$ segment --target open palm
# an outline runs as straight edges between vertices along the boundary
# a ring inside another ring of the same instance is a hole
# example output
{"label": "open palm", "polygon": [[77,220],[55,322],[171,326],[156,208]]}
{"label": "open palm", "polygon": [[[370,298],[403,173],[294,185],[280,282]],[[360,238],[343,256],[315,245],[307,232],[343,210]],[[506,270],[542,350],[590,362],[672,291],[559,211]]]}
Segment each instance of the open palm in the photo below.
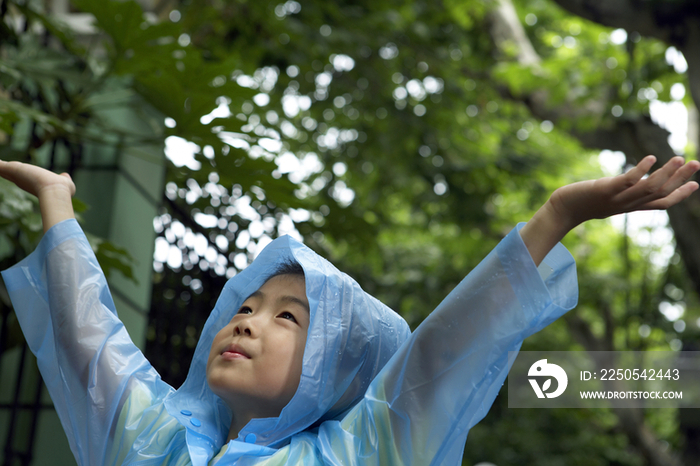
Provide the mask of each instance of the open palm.
{"label": "open palm", "polygon": [[685,199],[698,189],[698,183],[688,180],[700,167],[700,162],[696,161],[685,163],[682,157],[674,157],[661,168],[645,178],[645,176],[657,159],[653,156],[647,156],[636,166],[624,174],[618,176],[574,183],[557,189],[550,198],[551,206],[558,216],[572,228],[581,223],[594,218],[605,218],[616,214],[641,210],[666,209]]}

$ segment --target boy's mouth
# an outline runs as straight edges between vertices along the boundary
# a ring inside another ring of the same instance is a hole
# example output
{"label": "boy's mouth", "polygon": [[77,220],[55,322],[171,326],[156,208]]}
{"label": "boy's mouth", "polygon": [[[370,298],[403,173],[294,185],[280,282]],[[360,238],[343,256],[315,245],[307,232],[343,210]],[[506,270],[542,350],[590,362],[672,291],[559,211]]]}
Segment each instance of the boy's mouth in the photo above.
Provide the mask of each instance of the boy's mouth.
{"label": "boy's mouth", "polygon": [[250,355],[241,347],[235,344],[232,344],[227,347],[224,350],[220,355],[226,359],[250,359]]}

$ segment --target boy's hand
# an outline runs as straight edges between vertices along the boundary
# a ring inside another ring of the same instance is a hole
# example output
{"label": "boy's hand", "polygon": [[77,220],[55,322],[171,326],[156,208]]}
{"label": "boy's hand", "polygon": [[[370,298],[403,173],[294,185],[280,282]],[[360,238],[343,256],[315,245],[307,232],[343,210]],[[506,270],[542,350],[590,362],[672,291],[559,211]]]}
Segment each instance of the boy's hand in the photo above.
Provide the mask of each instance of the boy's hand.
{"label": "boy's hand", "polygon": [[19,162],[10,162],[0,161],[0,176],[12,182],[25,191],[36,196],[39,200],[40,207],[44,229],[46,231],[57,223],[74,217],[71,199],[76,190],[75,186],[70,176],[66,173],[59,175],[40,167]]}
{"label": "boy's hand", "polygon": [[75,186],[70,176],[66,173],[59,175],[50,171],[34,165],[12,161],[13,162],[0,161],[0,176],[12,182],[25,191],[38,197],[44,192],[48,190],[65,190],[72,197],[75,193]]}
{"label": "boy's hand", "polygon": [[675,157],[645,179],[644,177],[657,159],[653,156],[647,156],[635,167],[624,174],[618,176],[574,183],[558,189],[553,193],[547,204],[557,218],[570,228],[591,219],[602,219],[616,214],[641,210],[667,209],[688,197],[698,188],[698,183],[687,181],[700,167],[700,162],[696,161],[685,163],[682,157]]}
{"label": "boy's hand", "polygon": [[612,215],[640,210],[666,209],[685,199],[698,189],[698,183],[687,180],[700,169],[700,162],[696,161],[685,163],[681,157],[674,157],[663,166],[648,177],[643,178],[656,161],[655,156],[646,156],[636,167],[624,174],[614,177],[575,183],[557,189],[546,203],[519,232],[537,266],[546,255],[571,229],[588,220],[606,218]]}

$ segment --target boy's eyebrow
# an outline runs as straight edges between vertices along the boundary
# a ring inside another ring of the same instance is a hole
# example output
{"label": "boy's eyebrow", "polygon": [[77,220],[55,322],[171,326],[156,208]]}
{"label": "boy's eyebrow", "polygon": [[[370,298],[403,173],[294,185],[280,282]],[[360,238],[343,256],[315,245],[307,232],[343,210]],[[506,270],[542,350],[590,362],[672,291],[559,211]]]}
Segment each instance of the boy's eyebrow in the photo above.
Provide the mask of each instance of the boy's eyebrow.
{"label": "boy's eyebrow", "polygon": [[298,304],[299,305],[305,309],[310,314],[310,310],[308,304],[294,296],[282,296],[279,300]]}
{"label": "boy's eyebrow", "polygon": [[[290,295],[286,295],[279,298],[280,301],[293,303],[297,304],[305,309],[310,314],[310,309],[307,303],[294,296]],[[264,298],[264,293],[259,290],[257,290],[250,295],[246,300],[252,298]]]}

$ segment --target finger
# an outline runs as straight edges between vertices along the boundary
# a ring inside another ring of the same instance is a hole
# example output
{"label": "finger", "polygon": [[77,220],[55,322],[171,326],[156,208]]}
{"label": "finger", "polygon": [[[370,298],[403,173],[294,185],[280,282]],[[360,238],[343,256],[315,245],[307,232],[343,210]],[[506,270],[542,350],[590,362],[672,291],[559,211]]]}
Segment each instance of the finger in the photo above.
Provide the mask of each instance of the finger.
{"label": "finger", "polygon": [[[661,194],[662,189],[667,183],[684,165],[684,159],[681,157],[673,157],[660,168],[650,175],[645,181],[644,191],[650,195]],[[670,194],[674,189],[663,194],[664,196]]]}
{"label": "finger", "polygon": [[659,190],[660,197],[666,197],[688,181],[700,168],[700,162],[696,161],[691,161],[681,166],[668,180]]}
{"label": "finger", "polygon": [[656,157],[649,155],[641,160],[636,166],[624,174],[614,177],[611,182],[613,192],[621,192],[636,186],[649,171],[656,161]]}
{"label": "finger", "polygon": [[[624,192],[619,196],[618,201],[625,203],[641,205],[667,196],[685,182],[687,178],[683,179],[683,175],[687,172],[681,168],[685,167],[683,157],[673,157],[662,167],[657,170],[647,178],[642,180],[635,185]],[[680,172],[679,176],[673,179],[678,172]]]}
{"label": "finger", "polygon": [[20,162],[14,161],[7,162],[3,161],[0,164],[0,176],[15,184],[19,188],[31,194],[36,195],[36,191],[31,181],[28,177],[27,172],[28,171],[27,167],[31,167],[31,165],[27,165]]}
{"label": "finger", "polygon": [[0,176],[13,182],[16,182],[18,175],[18,171],[21,167],[21,162],[14,162],[0,161]]}
{"label": "finger", "polygon": [[664,198],[655,200],[644,204],[636,210],[644,210],[667,209],[677,204],[687,198],[700,187],[697,182],[691,181],[683,185]]}

